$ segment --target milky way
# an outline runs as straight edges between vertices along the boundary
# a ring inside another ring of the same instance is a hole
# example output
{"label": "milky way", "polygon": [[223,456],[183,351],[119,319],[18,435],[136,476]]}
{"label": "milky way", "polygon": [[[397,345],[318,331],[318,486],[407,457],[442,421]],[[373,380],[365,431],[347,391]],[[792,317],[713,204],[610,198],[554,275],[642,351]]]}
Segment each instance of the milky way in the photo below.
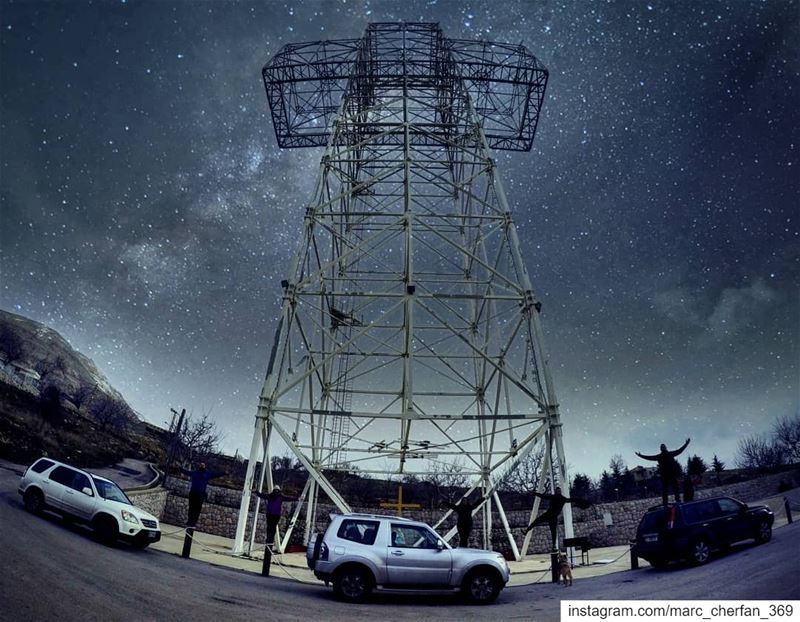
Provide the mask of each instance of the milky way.
{"label": "milky way", "polygon": [[5,2],[0,13],[1,140],[0,307],[49,324],[91,357],[145,419],[162,424],[173,407],[213,416],[226,433],[225,449],[247,451],[268,353],[280,308],[280,281],[286,274],[322,150],[278,150],[260,77],[261,66],[286,42],[359,37],[368,21],[438,21],[448,37],[521,42],[548,67],[551,79],[532,152],[496,154],[535,289],[544,304],[543,323],[562,409],[567,457],[572,469],[598,475],[614,452],[636,465],[635,450],[653,453],[662,441],[673,447],[692,435],[689,452],[732,463],[738,437],[768,430],[775,418],[798,412],[799,183],[797,149],[800,23],[797,2],[440,2]]}

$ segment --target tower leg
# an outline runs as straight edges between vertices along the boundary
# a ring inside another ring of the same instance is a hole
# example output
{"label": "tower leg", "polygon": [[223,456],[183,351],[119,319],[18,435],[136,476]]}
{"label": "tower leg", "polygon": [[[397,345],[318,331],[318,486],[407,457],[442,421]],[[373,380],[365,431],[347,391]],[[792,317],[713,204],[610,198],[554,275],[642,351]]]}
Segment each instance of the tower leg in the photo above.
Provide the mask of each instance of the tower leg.
{"label": "tower leg", "polygon": [[232,552],[239,555],[244,554],[244,542],[249,514],[249,508],[251,495],[250,491],[252,490],[256,464],[261,447],[265,424],[265,419],[257,416],[254,431],[242,495],[235,537]]}

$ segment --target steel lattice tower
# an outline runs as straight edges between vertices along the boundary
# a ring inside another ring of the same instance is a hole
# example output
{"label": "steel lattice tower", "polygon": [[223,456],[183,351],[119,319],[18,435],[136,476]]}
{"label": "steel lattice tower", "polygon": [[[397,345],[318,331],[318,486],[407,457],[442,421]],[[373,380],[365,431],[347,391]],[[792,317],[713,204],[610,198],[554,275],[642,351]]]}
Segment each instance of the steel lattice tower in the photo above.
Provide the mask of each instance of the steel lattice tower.
{"label": "steel lattice tower", "polygon": [[[548,72],[523,46],[447,39],[436,23],[372,23],[362,38],[286,45],[264,68],[263,77],[280,147],[325,147],[313,195],[307,206],[297,251],[284,281],[281,314],[258,407],[234,550],[244,552],[248,523],[255,520],[248,510],[257,461],[270,465],[270,448],[279,438],[311,474],[279,548],[283,549],[304,506],[307,529],[315,517],[318,492],[321,488],[343,513],[351,507],[326,475],[332,471],[357,467],[361,474],[384,477],[425,474],[437,464],[459,461],[475,489],[489,497],[480,510],[484,545],[489,548],[493,515],[497,514],[517,559],[525,555],[530,535],[518,549],[496,490],[499,477],[537,447],[545,446],[544,468],[536,489],[542,491],[547,478],[568,489],[558,404],[546,361],[537,301],[520,251],[518,237],[490,149],[530,151],[545,90]],[[573,535],[569,505],[564,512],[567,535]],[[273,485],[271,471],[265,469],[268,488]]]}

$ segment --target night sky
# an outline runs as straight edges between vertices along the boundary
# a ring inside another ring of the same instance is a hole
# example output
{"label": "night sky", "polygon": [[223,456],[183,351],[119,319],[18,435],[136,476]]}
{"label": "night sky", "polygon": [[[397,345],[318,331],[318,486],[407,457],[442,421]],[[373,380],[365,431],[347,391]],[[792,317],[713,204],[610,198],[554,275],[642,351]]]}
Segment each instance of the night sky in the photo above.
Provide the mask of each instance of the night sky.
{"label": "night sky", "polygon": [[145,419],[164,425],[171,407],[213,416],[225,434],[224,450],[248,453],[255,409],[280,308],[280,280],[286,276],[322,149],[278,150],[260,76],[261,66],[287,42],[359,37],[369,21],[439,21],[446,36],[523,43],[549,68],[550,81],[532,152],[496,154],[535,290],[543,305],[543,324],[563,416],[569,470],[597,476],[616,452],[632,466],[641,462],[632,452],[656,453],[662,441],[672,448],[692,436],[688,453],[733,463],[737,441],[743,435],[766,432],[777,417],[798,413],[800,196],[798,146],[800,71],[800,6],[797,1],[505,2],[408,1],[241,2],[191,1],[2,2],[0,6],[0,308],[47,323],[93,360]]}

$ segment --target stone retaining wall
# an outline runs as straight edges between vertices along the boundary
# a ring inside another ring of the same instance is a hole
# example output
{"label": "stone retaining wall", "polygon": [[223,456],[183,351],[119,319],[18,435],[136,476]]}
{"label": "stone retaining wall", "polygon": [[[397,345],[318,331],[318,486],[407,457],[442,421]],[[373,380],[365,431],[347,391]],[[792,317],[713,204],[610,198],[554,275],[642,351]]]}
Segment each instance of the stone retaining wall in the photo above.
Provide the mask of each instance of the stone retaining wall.
{"label": "stone retaining wall", "polygon": [[126,491],[127,496],[131,499],[132,503],[157,517],[161,517],[164,513],[165,508],[169,494],[168,490],[162,487],[157,488],[131,491]]}
{"label": "stone retaining wall", "polygon": [[[575,536],[588,536],[593,548],[626,544],[635,534],[636,528],[644,512],[661,501],[660,496],[615,503],[598,504],[586,510],[573,509]],[[213,486],[208,486],[208,495],[197,525],[199,531],[231,538],[235,535],[241,491]],[[779,494],[782,488],[800,486],[800,470],[794,470],[737,483],[697,491],[696,499],[725,495],[748,502]],[[170,477],[165,484],[168,491],[161,513],[151,512],[169,524],[184,525],[187,517],[189,481]],[[528,524],[530,512],[526,511],[507,511],[508,521],[516,540],[521,542],[523,529]],[[551,546],[548,526],[535,528],[528,552],[548,552]],[[335,506],[320,504],[314,531],[323,532],[327,526],[329,513],[338,513]],[[442,516],[440,512],[432,510],[405,511],[404,516],[432,524]],[[496,549],[505,552],[509,544],[498,519],[492,529],[492,541]],[[302,546],[305,513],[302,509],[293,533],[291,544]],[[296,504],[286,502],[284,506],[284,514],[279,529],[284,530]],[[264,543],[264,519],[259,519],[255,542]],[[455,525],[452,517],[437,530],[443,533]],[[363,507],[352,510],[367,513],[388,513],[386,511]],[[476,546],[480,545],[475,536],[480,526],[477,520],[470,544]],[[251,512],[255,511],[255,499],[251,499]],[[610,515],[610,526],[605,524],[604,517]],[[159,508],[157,499],[153,507]]]}

